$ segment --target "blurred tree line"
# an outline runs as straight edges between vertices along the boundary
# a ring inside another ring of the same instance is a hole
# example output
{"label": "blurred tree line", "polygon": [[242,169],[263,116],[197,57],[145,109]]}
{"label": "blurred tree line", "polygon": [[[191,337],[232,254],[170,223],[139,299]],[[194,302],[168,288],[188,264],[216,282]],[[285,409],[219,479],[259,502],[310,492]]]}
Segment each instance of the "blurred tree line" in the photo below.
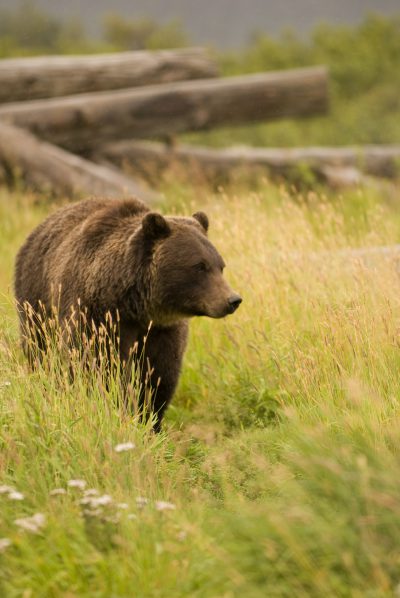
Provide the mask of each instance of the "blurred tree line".
{"label": "blurred tree line", "polygon": [[[262,71],[300,67],[316,64],[325,64],[329,67],[331,82],[330,90],[331,108],[329,116],[302,120],[263,124],[253,128],[245,127],[231,131],[231,142],[243,142],[251,136],[251,142],[256,145],[333,145],[363,143],[400,143],[400,11],[398,16],[392,19],[371,14],[357,27],[319,24],[307,39],[301,38],[292,31],[283,32],[277,39],[261,33],[255,34],[247,47],[243,51],[226,54],[221,57],[224,73],[229,75]],[[221,131],[212,134],[212,144],[219,145],[226,142],[226,132]]]}
{"label": "blurred tree line", "polygon": [[71,54],[131,50],[173,48],[188,46],[190,42],[180,22],[174,20],[161,25],[150,19],[129,20],[114,14],[107,15],[103,20],[101,37],[97,39],[88,38],[82,23],[77,19],[62,21],[40,10],[29,0],[25,0],[12,10],[0,9],[0,58],[16,56],[27,56],[45,54]]}
{"label": "blurred tree line", "polygon": [[[291,31],[286,31],[275,37],[256,32],[244,49],[228,52],[214,51],[223,73],[229,75],[324,64],[329,67],[331,75],[331,110],[328,116],[296,121],[290,120],[215,131],[204,134],[186,135],[187,139],[218,146],[239,143],[282,146],[320,144],[383,143],[400,143],[400,14],[395,19],[372,15],[355,27],[320,24],[306,39]],[[62,21],[41,11],[31,1],[24,1],[12,10],[0,10],[0,57],[63,53],[85,53],[109,51],[172,48],[190,45],[190,39],[178,21],[159,24],[150,19],[130,20],[111,13],[103,19],[101,38],[93,39],[88,37],[82,25],[78,20]]]}

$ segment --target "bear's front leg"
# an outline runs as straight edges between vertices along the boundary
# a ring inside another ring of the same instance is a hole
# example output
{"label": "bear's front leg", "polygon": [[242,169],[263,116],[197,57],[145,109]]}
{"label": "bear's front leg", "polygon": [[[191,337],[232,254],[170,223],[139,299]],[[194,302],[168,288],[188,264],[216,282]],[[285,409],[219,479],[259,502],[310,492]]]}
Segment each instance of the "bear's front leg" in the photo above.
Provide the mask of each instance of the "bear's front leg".
{"label": "bear's front leg", "polygon": [[148,333],[144,345],[143,366],[141,374],[141,382],[142,388],[151,388],[151,402],[150,411],[157,417],[153,428],[158,433],[161,429],[161,423],[165,410],[172,398],[178,383],[183,357],[187,342],[188,330],[188,324],[185,320],[172,326],[163,328],[159,327],[152,327]]}

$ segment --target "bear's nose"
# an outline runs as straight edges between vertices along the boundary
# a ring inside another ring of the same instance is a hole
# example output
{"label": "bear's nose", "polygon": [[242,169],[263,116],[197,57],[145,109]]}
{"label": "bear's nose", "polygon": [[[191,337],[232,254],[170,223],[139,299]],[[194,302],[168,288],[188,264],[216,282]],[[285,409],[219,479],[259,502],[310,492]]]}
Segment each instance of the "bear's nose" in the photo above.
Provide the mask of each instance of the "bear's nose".
{"label": "bear's nose", "polygon": [[238,308],[242,301],[242,298],[237,294],[233,294],[228,300],[229,305],[231,309],[231,313],[233,313]]}

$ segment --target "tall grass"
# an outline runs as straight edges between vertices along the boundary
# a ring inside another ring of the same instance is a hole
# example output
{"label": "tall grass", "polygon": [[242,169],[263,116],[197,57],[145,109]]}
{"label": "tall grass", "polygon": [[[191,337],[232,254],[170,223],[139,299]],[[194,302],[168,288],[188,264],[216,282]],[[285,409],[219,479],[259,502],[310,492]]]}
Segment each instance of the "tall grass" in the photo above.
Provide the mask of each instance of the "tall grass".
{"label": "tall grass", "polygon": [[[58,367],[30,372],[19,348],[17,322],[11,294],[12,265],[19,244],[50,208],[36,198],[3,191],[0,195],[0,448],[0,485],[13,486],[25,499],[9,490],[0,495],[0,537],[11,541],[0,545],[0,596],[197,597],[392,596],[399,592],[400,481],[399,365],[400,282],[396,257],[354,258],[337,249],[399,242],[400,220],[394,197],[373,191],[355,191],[345,195],[301,194],[263,183],[257,193],[223,191],[213,194],[202,189],[170,190],[165,212],[189,213],[201,208],[210,215],[210,235],[227,262],[227,278],[245,299],[237,314],[222,321],[198,319],[191,323],[191,338],[179,389],[166,417],[165,433],[157,436],[117,407],[116,389],[105,389],[101,381],[69,376]],[[39,513],[45,515],[32,523],[30,532],[18,521]],[[85,490],[68,483],[76,479],[86,481]],[[97,498],[86,489],[98,490]]]}

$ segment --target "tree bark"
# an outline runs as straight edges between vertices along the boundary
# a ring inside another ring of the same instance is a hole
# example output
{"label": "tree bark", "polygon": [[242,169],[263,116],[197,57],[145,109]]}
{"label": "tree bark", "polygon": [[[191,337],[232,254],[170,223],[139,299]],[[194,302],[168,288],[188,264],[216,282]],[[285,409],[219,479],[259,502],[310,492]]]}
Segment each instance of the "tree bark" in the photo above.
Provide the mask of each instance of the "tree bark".
{"label": "tree bark", "polygon": [[184,80],[216,77],[219,71],[205,49],[199,48],[182,49],[158,51],[154,52],[144,51],[82,56],[49,56],[29,58],[20,58],[0,60],[0,103],[22,101],[84,93],[125,88]]}
{"label": "tree bark", "polygon": [[163,137],[189,131],[204,130],[223,125],[230,126],[250,122],[269,120],[292,116],[300,117],[324,113],[327,109],[327,71],[322,66],[280,72],[165,84],[138,89],[95,93],[56,99],[38,100],[30,102],[7,104],[0,107],[0,118],[32,131],[40,137],[58,145],[77,151],[85,151],[106,141],[134,137]]}
{"label": "tree bark", "polygon": [[0,122],[0,177],[8,183],[20,175],[30,185],[36,189],[45,190],[53,194],[68,196],[83,195],[95,195],[116,197],[127,196],[135,196],[147,203],[155,203],[160,200],[160,196],[155,192],[151,191],[116,169],[98,165],[45,142],[36,139],[31,133]]}
{"label": "tree bark", "polygon": [[224,149],[215,149],[185,145],[167,146],[159,143],[142,141],[122,141],[107,144],[99,148],[98,155],[113,163],[122,165],[145,178],[151,180],[160,176],[171,164],[180,165],[186,169],[193,167],[199,169],[211,178],[226,178],[240,168],[264,170],[269,175],[286,177],[305,166],[319,178],[326,181],[332,186],[348,186],[361,183],[361,173],[378,177],[393,178],[400,175],[400,146],[328,147],[318,147],[283,149],[267,148],[235,147]]}

